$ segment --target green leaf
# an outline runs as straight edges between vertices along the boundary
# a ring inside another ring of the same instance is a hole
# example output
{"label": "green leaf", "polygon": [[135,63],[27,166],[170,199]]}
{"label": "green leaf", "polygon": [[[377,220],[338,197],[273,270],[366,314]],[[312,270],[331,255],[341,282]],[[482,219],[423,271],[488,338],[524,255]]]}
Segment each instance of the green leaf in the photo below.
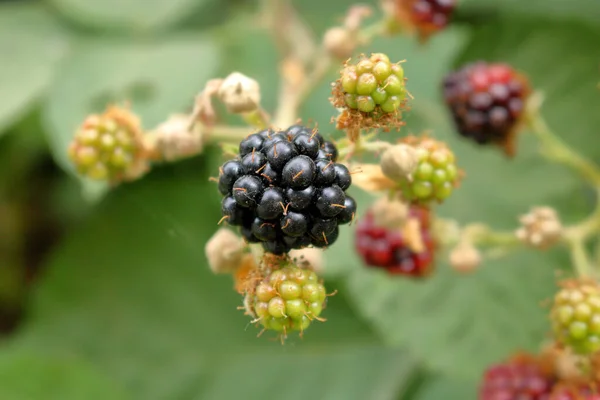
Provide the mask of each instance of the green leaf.
{"label": "green leaf", "polygon": [[[230,277],[210,274],[203,251],[204,245],[217,228],[219,195],[214,184],[208,182],[210,157],[179,163],[176,167],[159,169],[143,180],[120,188],[107,197],[88,224],[71,234],[51,258],[43,280],[39,284],[29,315],[18,342],[35,349],[49,348],[82,357],[128,388],[139,399],[231,398],[236,397],[261,398],[258,394],[294,391],[289,397],[301,393],[330,393],[332,398],[347,398],[350,387],[370,398],[395,399],[414,361],[402,351],[385,349],[374,337],[371,331],[350,312],[342,295],[331,297],[323,316],[329,320],[324,323],[315,322],[301,339],[291,336],[283,347],[269,331],[257,340],[258,329],[249,325],[249,318],[236,308],[243,300],[233,289]],[[328,282],[330,292],[338,286]]]}
{"label": "green leaf", "polygon": [[457,400],[462,400],[477,399],[477,382],[452,379],[445,376],[433,375],[420,387],[418,391],[411,399],[414,400],[436,400],[440,399]]}
{"label": "green leaf", "polygon": [[205,5],[209,0],[173,0],[169,1],[157,0],[111,0],[99,1],[77,0],[49,0],[65,16],[77,22],[97,29],[142,32],[154,30],[171,26],[184,19]]}
{"label": "green leaf", "polygon": [[561,20],[568,19],[587,23],[595,26],[600,18],[600,3],[595,0],[530,0],[525,2],[520,0],[461,0],[457,10],[459,13],[465,11],[486,12],[484,13],[494,12],[504,14],[522,14],[531,17],[540,17],[553,18]]}
{"label": "green leaf", "polygon": [[99,400],[103,399],[122,400],[130,398],[120,386],[87,363],[79,359],[68,356],[53,356],[17,347],[3,352],[0,358],[0,398],[14,400]]}
{"label": "green leaf", "polygon": [[3,56],[0,62],[0,128],[0,134],[4,133],[6,128],[17,121],[29,111],[31,106],[44,92],[52,80],[60,61],[68,51],[68,44],[57,23],[47,11],[40,4],[0,4],[0,52]]}
{"label": "green leaf", "polygon": [[[81,42],[66,64],[50,91],[44,110],[44,118],[51,150],[56,161],[68,172],[75,173],[67,154],[67,149],[76,128],[88,114],[103,111],[108,103],[118,103],[131,102],[132,110],[139,115],[145,128],[152,128],[173,113],[186,111],[192,106],[194,97],[204,86],[207,80],[212,78],[218,64],[219,55],[210,38],[203,36],[181,36],[153,42],[133,43],[93,40]],[[98,185],[90,185],[86,187],[98,190]]]}
{"label": "green leaf", "polygon": [[[437,272],[431,279],[416,282],[366,269],[354,254],[352,233],[345,229],[336,246],[327,253],[332,275],[346,274],[349,298],[356,308],[390,344],[408,347],[432,367],[450,375],[474,378],[489,364],[517,349],[536,350],[548,332],[547,311],[539,305],[553,294],[556,270],[570,268],[564,249],[543,254],[523,251],[499,260],[489,260],[472,276],[463,276],[453,273],[447,264],[445,252],[437,255]],[[524,132],[520,137],[518,156],[510,162],[495,149],[479,147],[459,137],[450,123],[439,94],[429,90],[439,86],[445,70],[450,70],[450,58],[439,58],[433,52],[424,54],[438,70],[437,75],[418,70],[406,73],[410,83],[422,82],[423,86],[413,85],[409,87],[415,97],[407,131],[418,132],[422,129],[433,128],[433,136],[448,142],[457,155],[459,165],[467,172],[463,184],[439,211],[441,215],[454,218],[463,223],[482,221],[499,230],[517,229],[519,216],[535,205],[547,204],[557,207],[566,222],[575,221],[585,216],[591,205],[585,197],[587,189],[574,175],[560,166],[547,164],[538,154],[535,140]],[[525,20],[518,26],[513,20],[505,24],[490,24],[474,33],[463,59],[505,60],[513,63],[532,77],[535,87],[544,90],[549,97],[544,109],[551,123],[565,140],[592,155],[598,151],[592,142],[599,124],[600,93],[596,90],[597,64],[586,55],[597,53],[593,39],[598,35],[582,27],[577,29],[567,24],[537,25]],[[359,195],[359,212],[365,213],[371,198]],[[415,54],[406,54],[408,68]],[[427,79],[432,84],[429,89],[424,86]],[[556,60],[570,60],[566,64]]]}

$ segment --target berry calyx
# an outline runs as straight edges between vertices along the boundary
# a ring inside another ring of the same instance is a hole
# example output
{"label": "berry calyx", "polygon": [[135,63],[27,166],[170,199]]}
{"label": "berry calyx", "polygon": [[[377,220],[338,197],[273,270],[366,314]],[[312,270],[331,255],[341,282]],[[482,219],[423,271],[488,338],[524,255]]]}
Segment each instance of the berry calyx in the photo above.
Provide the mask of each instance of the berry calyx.
{"label": "berry calyx", "polygon": [[450,196],[459,183],[461,175],[455,161],[455,157],[452,151],[447,147],[445,143],[426,137],[419,138],[411,136],[403,139],[403,143],[413,147],[417,155],[417,164],[413,172],[410,177],[399,181],[399,186],[405,200],[413,203],[422,204],[427,204],[433,202],[441,203]]}
{"label": "berry calyx", "polygon": [[128,110],[116,107],[110,107],[102,114],[89,115],[78,129],[68,149],[68,155],[80,174],[90,179],[115,183],[126,180],[137,179],[148,170],[148,163],[144,158],[145,152],[141,128],[138,118]]}
{"label": "berry calyx", "polygon": [[360,128],[398,128],[403,124],[401,120],[401,112],[405,107],[408,93],[405,84],[404,71],[400,63],[391,63],[389,57],[382,53],[374,53],[369,57],[362,56],[356,64],[346,63],[340,77],[333,86],[333,96],[331,100],[333,105],[344,110],[337,120],[337,129],[347,129],[351,140],[356,140]]}
{"label": "berry calyx", "polygon": [[288,260],[270,270],[267,265],[267,273],[258,277],[253,277],[255,284],[249,288],[246,294],[246,302],[247,313],[255,317],[254,322],[259,323],[266,330],[271,330],[282,333],[282,341],[290,331],[299,331],[301,335],[311,324],[314,320],[325,321],[319,316],[326,305],[327,294],[324,286],[314,271],[296,266]]}
{"label": "berry calyx", "polygon": [[569,347],[577,354],[590,354],[600,350],[600,286],[592,281],[572,281],[562,282],[562,288],[555,296],[551,312],[551,318],[555,339],[561,344]]}
{"label": "berry calyx", "polygon": [[534,357],[526,355],[518,355],[507,362],[494,365],[485,371],[479,393],[479,400],[518,399],[543,400],[547,400],[551,392],[556,379],[545,370],[544,366],[539,360]]}
{"label": "berry calyx", "polygon": [[418,239],[423,245],[424,249],[415,249],[410,245],[414,243],[414,238],[408,238],[401,227],[392,228],[378,224],[371,209],[358,223],[355,235],[355,248],[367,266],[385,269],[391,275],[403,275],[413,277],[426,277],[432,272],[434,265],[434,254],[436,247],[436,243],[430,232],[429,211],[420,207],[412,206],[409,211],[408,220],[413,219],[418,221],[420,229],[417,233]]}
{"label": "berry calyx", "polygon": [[[335,242],[339,233],[338,225],[350,223],[356,212],[356,202],[344,192],[350,187],[352,179],[347,167],[337,162],[338,151],[334,144],[324,140],[318,131],[299,125],[294,125],[286,130],[277,132],[267,129],[250,135],[239,144],[239,158],[224,163],[220,169],[217,188],[224,197],[222,204],[222,217],[228,224],[241,227],[241,234],[248,243],[260,243],[267,252],[279,255],[308,246],[327,247]],[[322,220],[328,220],[328,229],[322,229]]]}
{"label": "berry calyx", "polygon": [[523,119],[525,111],[525,103],[530,93],[529,83],[525,77],[506,64],[478,62],[469,64],[449,74],[443,81],[443,89],[445,101],[451,112],[457,130],[459,134],[481,145],[494,144],[500,147],[507,156],[513,156],[516,151],[515,136]]}

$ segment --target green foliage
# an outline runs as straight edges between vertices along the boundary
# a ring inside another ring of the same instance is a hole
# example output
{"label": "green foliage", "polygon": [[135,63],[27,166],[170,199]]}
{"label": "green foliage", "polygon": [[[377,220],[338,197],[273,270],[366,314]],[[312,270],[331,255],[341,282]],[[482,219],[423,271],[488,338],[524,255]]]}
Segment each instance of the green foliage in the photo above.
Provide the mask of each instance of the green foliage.
{"label": "green foliage", "polygon": [[[208,177],[216,174],[218,148],[209,147],[203,156],[169,167],[158,168],[144,179],[114,190],[88,214],[80,212],[46,260],[44,272],[35,283],[24,323],[0,353],[0,398],[12,400],[65,399],[189,399],[270,398],[276,393],[282,398],[399,399],[475,399],[477,380],[484,367],[518,349],[536,350],[549,331],[545,309],[539,305],[555,291],[555,271],[569,269],[566,253],[560,250],[540,254],[522,251],[487,263],[473,276],[460,276],[450,270],[444,253],[438,254],[437,272],[425,282],[394,278],[364,267],[354,252],[352,227],[342,227],[339,241],[327,251],[326,287],[341,291],[329,300],[324,323],[312,323],[303,340],[291,337],[284,347],[269,340],[269,331],[256,340],[259,329],[247,325],[250,318],[235,310],[242,300],[232,289],[231,278],[211,275],[202,249],[218,223],[219,195]],[[51,0],[49,5],[37,2],[0,4],[0,134],[19,135],[18,142],[0,138],[6,160],[1,177],[0,204],[13,182],[22,182],[41,151],[37,137],[46,137],[51,157],[68,173],[73,173],[65,152],[74,130],[88,113],[102,111],[107,103],[128,101],[149,129],[173,113],[187,112],[206,81],[238,70],[260,81],[264,107],[271,112],[276,108],[279,90],[277,50],[259,20],[248,15],[253,6],[234,0],[120,1]],[[509,62],[529,76],[535,88],[545,92],[544,116],[565,141],[593,159],[600,159],[596,138],[600,117],[598,26],[600,6],[596,0],[462,0],[458,24],[438,35],[423,47],[407,36],[379,38],[363,52],[386,52],[392,60],[406,59],[407,88],[414,97],[403,133],[418,133],[426,129],[450,145],[466,175],[463,184],[438,211],[463,223],[483,221],[499,229],[514,230],[519,216],[535,205],[547,204],[556,207],[566,222],[576,221],[590,212],[589,193],[570,171],[544,162],[537,153],[537,143],[525,132],[519,138],[518,156],[510,161],[493,149],[478,147],[456,136],[441,99],[440,80],[449,70],[465,62],[480,59]],[[295,0],[307,23],[319,33],[342,20],[348,1]],[[304,121],[317,124],[326,137],[340,137],[329,121],[336,111],[329,105],[330,85],[323,81],[301,109]],[[81,202],[67,174],[50,191],[61,204],[52,210],[59,215],[74,215]],[[362,214],[374,198],[354,190]],[[413,378],[423,367],[436,373],[424,375],[415,390]],[[106,191],[84,181],[86,190]],[[42,127],[29,123],[41,114]],[[338,77],[334,70],[326,76],[329,82]],[[398,136],[391,132],[381,136],[393,140]],[[227,24],[208,27],[226,18]]]}

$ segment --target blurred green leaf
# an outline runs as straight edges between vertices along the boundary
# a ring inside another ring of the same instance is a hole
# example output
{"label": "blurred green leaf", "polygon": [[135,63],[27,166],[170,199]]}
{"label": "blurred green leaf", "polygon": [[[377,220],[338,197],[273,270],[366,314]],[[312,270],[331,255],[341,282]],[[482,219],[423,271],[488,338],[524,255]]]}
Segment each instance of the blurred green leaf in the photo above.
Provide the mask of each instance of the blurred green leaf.
{"label": "blurred green leaf", "polygon": [[91,366],[87,363],[72,357],[61,357],[51,356],[38,352],[33,352],[20,348],[14,348],[3,352],[0,356],[0,398],[10,400],[98,400],[102,399],[121,400],[130,399],[121,387]]}
{"label": "blurred green leaf", "polygon": [[[56,161],[68,172],[74,172],[66,150],[76,128],[88,114],[103,111],[108,103],[131,103],[132,110],[139,115],[145,128],[150,129],[173,113],[186,111],[191,108],[195,94],[202,90],[207,80],[212,78],[218,64],[219,52],[208,36],[181,36],[153,42],[133,43],[93,40],[81,42],[64,67],[50,91],[44,110],[44,118],[51,150]],[[96,189],[99,185],[87,185]]]}
{"label": "blurred green leaf", "polygon": [[451,379],[445,376],[434,375],[429,378],[411,399],[414,400],[430,400],[449,399],[472,400],[476,399],[477,383],[472,381],[466,381]]}
{"label": "blurred green leaf", "polygon": [[108,0],[100,1],[78,0],[49,0],[58,10],[67,17],[82,24],[98,29],[143,32],[171,26],[184,19],[205,5],[209,0]]}
{"label": "blurred green leaf", "polygon": [[530,0],[526,1],[518,0],[461,0],[458,7],[458,12],[466,11],[485,12],[494,12],[502,14],[523,14],[532,17],[545,17],[559,19],[559,20],[570,19],[585,22],[591,25],[597,25],[598,20],[600,20],[600,2],[593,0]]}
{"label": "blurred green leaf", "polygon": [[403,351],[384,349],[368,329],[353,315],[340,294],[331,298],[324,316],[329,321],[312,325],[301,340],[294,335],[282,347],[269,331],[257,340],[258,329],[249,325],[249,319],[236,309],[243,300],[233,289],[230,278],[211,275],[203,252],[204,244],[217,228],[219,195],[214,185],[208,182],[209,171],[202,172],[212,160],[200,159],[157,171],[142,181],[121,188],[106,198],[88,224],[72,234],[51,258],[44,280],[40,283],[26,324],[18,341],[21,345],[78,355],[91,362],[124,385],[139,399],[258,398],[263,394],[277,392],[281,398],[296,398],[304,386],[304,393],[330,393],[332,398],[361,399],[396,399],[413,361]]}
{"label": "blurred green leaf", "polygon": [[[488,261],[475,275],[463,277],[451,272],[443,254],[438,255],[438,272],[431,278],[422,282],[389,277],[379,271],[367,270],[353,254],[351,232],[345,231],[328,254],[330,262],[340,274],[348,273],[349,299],[389,343],[408,347],[431,366],[451,375],[477,377],[485,366],[518,348],[536,349],[547,333],[546,310],[540,307],[540,302],[550,297],[554,290],[555,271],[569,267],[566,255],[562,250],[544,254],[523,251],[500,260]],[[519,139],[519,155],[510,162],[495,149],[479,147],[458,137],[454,132],[442,103],[439,86],[444,73],[451,68],[451,51],[443,58],[432,43],[423,55],[438,72],[423,68],[409,72],[408,68],[420,54],[405,52],[409,89],[415,97],[405,132],[418,132],[422,129],[433,128],[433,136],[448,142],[457,155],[459,164],[466,172],[466,178],[457,193],[440,209],[440,213],[463,222],[483,221],[498,229],[516,229],[518,216],[534,205],[547,204],[558,207],[566,221],[584,217],[589,205],[583,196],[586,192],[580,181],[562,167],[545,163],[537,154],[537,143],[525,133]],[[597,146],[593,146],[594,130],[599,125],[597,109],[600,99],[596,86],[596,49],[592,48],[594,35],[588,30],[560,24],[539,26],[526,22],[519,26],[512,20],[506,24],[487,26],[475,32],[464,58],[502,60],[513,62],[532,76],[535,86],[545,90],[549,97],[545,109],[553,126],[567,134],[565,140],[591,152],[597,152]],[[370,200],[367,196],[359,196],[359,211],[365,212]],[[443,45],[445,34],[437,40]],[[570,60],[563,64],[556,60]]]}
{"label": "blurred green leaf", "polygon": [[0,127],[0,134],[6,132],[6,128],[21,118],[29,109],[32,103],[40,97],[52,80],[60,61],[68,51],[68,44],[57,23],[43,6],[37,4],[0,4],[0,53],[2,57],[0,64]]}

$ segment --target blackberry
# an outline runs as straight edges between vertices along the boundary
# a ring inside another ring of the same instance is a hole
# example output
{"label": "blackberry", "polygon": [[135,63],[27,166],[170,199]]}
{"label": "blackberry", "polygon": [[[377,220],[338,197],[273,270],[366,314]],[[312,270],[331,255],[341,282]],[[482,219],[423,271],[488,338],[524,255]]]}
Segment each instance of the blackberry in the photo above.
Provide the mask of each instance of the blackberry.
{"label": "blackberry", "polygon": [[314,272],[292,265],[288,265],[281,269],[277,269],[265,277],[261,278],[251,291],[247,294],[248,299],[246,307],[250,308],[250,313],[256,317],[255,321],[260,323],[265,329],[280,332],[285,336],[288,332],[295,331],[302,332],[308,328],[313,320],[322,320],[319,316],[325,307],[327,294],[323,285]]}
{"label": "blackberry", "polygon": [[563,283],[563,288],[556,294],[551,312],[551,317],[555,338],[560,343],[569,347],[575,352],[581,354],[590,354],[600,350],[600,286],[592,281],[568,281]]}
{"label": "blackberry", "polygon": [[225,162],[221,168],[218,183],[219,190],[224,197],[222,204],[222,216],[230,225],[241,226],[242,236],[250,243],[261,242],[267,252],[282,254],[294,249],[310,246],[325,247],[335,243],[339,233],[338,225],[351,222],[356,212],[356,201],[345,193],[352,183],[351,174],[345,166],[337,163],[338,151],[332,142],[325,141],[318,131],[299,125],[295,125],[283,131],[264,130],[250,135],[239,144],[239,158]]}
{"label": "blackberry", "polygon": [[506,155],[511,156],[515,154],[515,135],[525,110],[525,103],[530,91],[528,83],[525,77],[518,73],[510,65],[494,63],[477,62],[469,64],[450,74],[443,80],[443,93],[445,101],[450,109],[456,128],[459,134],[481,145],[495,144],[502,148]]}
{"label": "blackberry", "polygon": [[444,143],[425,137],[421,138],[410,136],[403,139],[404,143],[411,146],[416,150],[417,160],[416,168],[411,175],[411,179],[404,179],[399,182],[403,197],[408,201],[414,203],[424,204],[435,202],[441,203],[452,194],[453,190],[458,186],[460,179],[460,174],[455,162],[455,157],[453,153]]}
{"label": "blackberry", "polygon": [[94,180],[102,180],[116,183],[125,180],[131,180],[140,176],[148,170],[148,162],[144,159],[145,155],[142,132],[138,118],[127,110],[114,107],[110,107],[102,114],[88,116],[76,132],[68,149],[68,154],[76,169],[81,175]]}
{"label": "blackberry", "polygon": [[397,15],[401,22],[407,21],[417,32],[422,39],[426,39],[431,35],[445,28],[450,21],[456,6],[457,0],[396,0],[398,12]]}
{"label": "blackberry", "polygon": [[547,374],[539,361],[532,357],[523,355],[514,358],[508,362],[495,365],[486,370],[479,392],[479,400],[517,399],[540,400],[548,400],[555,381],[555,378]]}
{"label": "blackberry", "polygon": [[359,222],[355,234],[355,248],[367,266],[385,269],[391,275],[404,275],[414,277],[423,277],[429,275],[434,265],[434,253],[436,245],[430,233],[429,211],[416,206],[412,206],[408,215],[419,220],[421,231],[421,239],[425,246],[425,250],[421,252],[416,252],[412,250],[400,230],[387,228],[376,225],[375,218],[370,210]]}

